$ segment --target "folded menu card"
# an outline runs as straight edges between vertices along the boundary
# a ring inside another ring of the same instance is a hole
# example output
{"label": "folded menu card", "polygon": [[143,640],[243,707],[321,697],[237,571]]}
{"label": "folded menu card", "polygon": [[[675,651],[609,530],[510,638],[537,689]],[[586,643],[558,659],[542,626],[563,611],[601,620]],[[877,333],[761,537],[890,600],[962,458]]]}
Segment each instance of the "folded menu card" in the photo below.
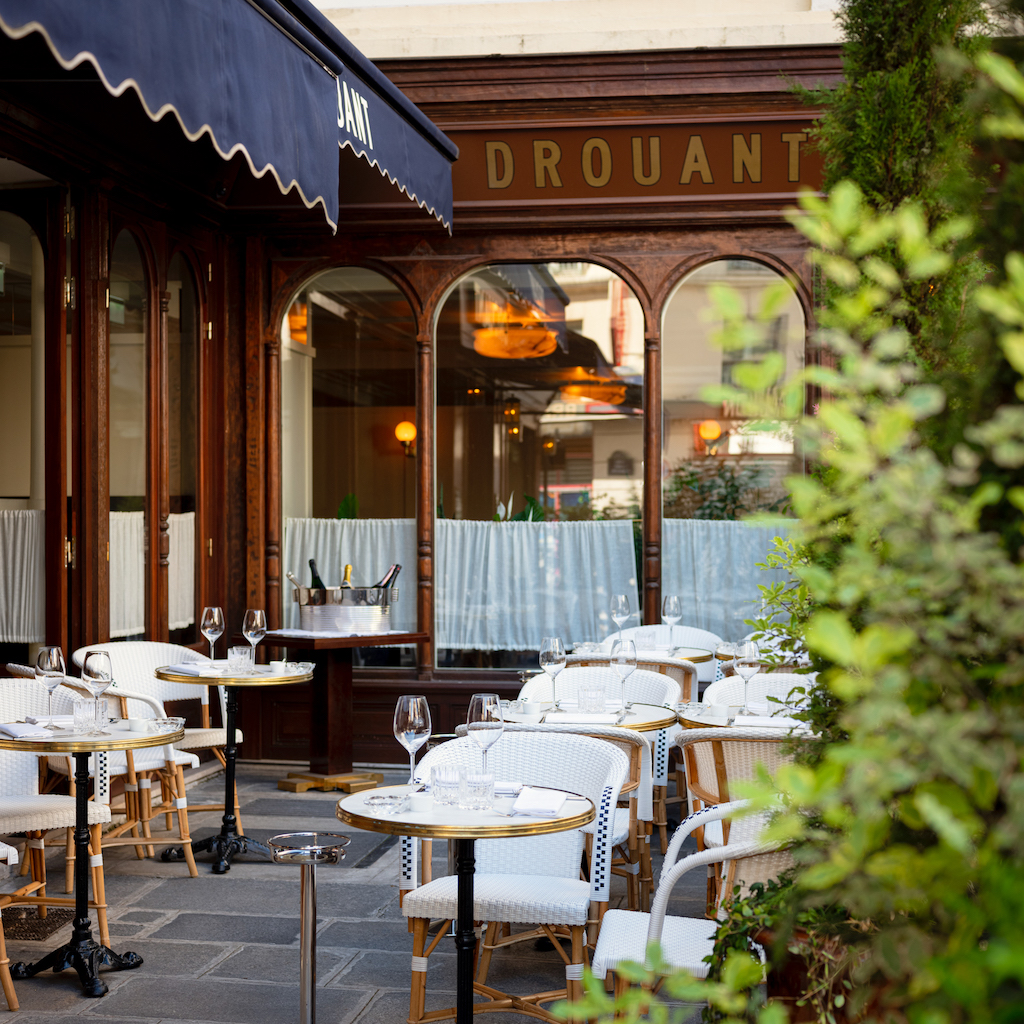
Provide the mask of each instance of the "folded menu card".
{"label": "folded menu card", "polygon": [[24,739],[46,738],[52,735],[50,731],[35,724],[17,723],[0,723],[0,733],[13,738]]}
{"label": "folded menu card", "polygon": [[512,808],[512,813],[547,818],[554,817],[558,815],[567,798],[567,794],[562,791],[529,787],[523,787]]}

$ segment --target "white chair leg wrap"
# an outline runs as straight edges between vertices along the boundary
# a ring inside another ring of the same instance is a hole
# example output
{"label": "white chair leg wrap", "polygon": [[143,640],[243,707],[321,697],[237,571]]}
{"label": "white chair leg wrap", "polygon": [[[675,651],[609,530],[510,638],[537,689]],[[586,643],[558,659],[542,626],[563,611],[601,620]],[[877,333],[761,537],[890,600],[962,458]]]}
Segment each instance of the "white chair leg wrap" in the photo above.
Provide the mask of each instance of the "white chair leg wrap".
{"label": "white chair leg wrap", "polygon": [[151,789],[152,785],[152,780],[148,778],[144,778],[139,780],[138,784],[138,788],[143,790],[147,789]]}
{"label": "white chair leg wrap", "polygon": [[568,964],[565,968],[565,973],[567,981],[582,981],[584,974],[584,964]]}
{"label": "white chair leg wrap", "polygon": [[103,859],[102,854],[97,854],[95,855],[91,855],[89,859],[89,863],[91,868],[101,867],[103,864]]}
{"label": "white chair leg wrap", "polygon": [[26,840],[27,848],[40,850],[44,849],[45,843],[44,838],[41,837],[37,838],[29,838]]}
{"label": "white chair leg wrap", "polygon": [[425,973],[427,971],[428,963],[428,958],[413,955],[411,959],[413,972]]}
{"label": "white chair leg wrap", "polygon": [[638,862],[634,863],[626,863],[623,867],[627,873],[635,875],[639,873],[640,867],[639,863]]}
{"label": "white chair leg wrap", "polygon": [[184,809],[188,806],[187,802],[187,798],[176,798],[174,802],[175,808],[180,809]]}

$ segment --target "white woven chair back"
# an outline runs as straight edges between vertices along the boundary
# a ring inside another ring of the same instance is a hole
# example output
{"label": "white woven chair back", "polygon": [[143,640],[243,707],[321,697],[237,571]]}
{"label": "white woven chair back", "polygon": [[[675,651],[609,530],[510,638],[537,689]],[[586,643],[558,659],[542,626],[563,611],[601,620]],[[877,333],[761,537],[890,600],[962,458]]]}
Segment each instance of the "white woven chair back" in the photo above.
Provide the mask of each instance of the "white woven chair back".
{"label": "white woven chair back", "polygon": [[[206,688],[156,679],[154,673],[156,668],[171,664],[210,660],[204,655],[181,645],[148,641],[123,641],[88,645],[75,651],[72,658],[76,666],[81,667],[88,651],[101,650],[109,653],[115,683],[127,689],[145,693],[160,701],[203,699],[206,695]],[[128,700],[128,716],[135,718],[151,718],[154,713],[150,706],[140,701]]]}
{"label": "white woven chair back", "polygon": [[[793,866],[794,862],[791,851],[786,849],[733,858],[726,873],[726,880],[723,886],[722,903],[738,898],[742,899],[748,895],[753,884],[766,882],[777,878],[784,872]],[[724,915],[724,905],[719,912]],[[730,842],[734,841],[731,834]]]}
{"label": "white woven chair back", "polygon": [[[675,680],[679,687],[679,701],[697,700],[697,683],[699,679],[699,666],[687,660],[656,655],[645,652],[637,656],[637,668],[665,675]],[[611,655],[607,653],[568,655],[565,667],[574,667],[605,666],[609,664]]]}
{"label": "white woven chair back", "polygon": [[[626,697],[630,702],[660,705],[674,705],[679,701],[678,684],[668,676],[640,669],[636,669],[626,680]],[[575,699],[577,688],[581,683],[603,683],[610,698],[617,698],[620,691],[620,678],[617,672],[610,667],[590,666],[566,668],[556,676],[556,691],[559,699],[570,700]],[[550,678],[543,673],[530,679],[523,685],[519,695],[521,699],[539,701],[550,701],[552,692]]]}
{"label": "white woven chair back", "polygon": [[35,754],[25,752],[0,750],[0,797],[17,796],[33,796],[38,794],[39,768],[39,760]]}
{"label": "white woven chair back", "polygon": [[[0,678],[0,721],[9,722],[23,720],[25,715],[45,715],[48,711],[48,695],[45,686],[33,678]],[[54,715],[66,715],[73,713],[73,702],[81,697],[65,686],[60,685],[53,694],[52,711]]]}
{"label": "white woven chair back", "polygon": [[[591,900],[607,902],[609,895],[613,817],[621,788],[629,777],[629,759],[613,745],[590,737],[567,733],[508,732],[488,750],[488,767],[498,780],[562,789],[590,798],[596,810],[591,868]],[[459,737],[429,751],[416,768],[416,780],[428,781],[432,765],[452,765],[477,769],[481,768],[481,749],[470,737]],[[536,858],[532,853],[519,858],[516,870],[502,873],[536,874]],[[566,877],[578,877],[578,862]],[[531,849],[529,843],[516,847],[520,852]]]}
{"label": "white woven chair back", "polygon": [[[795,707],[804,706],[807,701],[807,696],[790,692],[796,687],[811,688],[818,674],[776,673],[758,673],[752,677],[748,685],[748,699],[751,704],[766,704],[770,713],[781,710],[777,704],[768,702],[767,698],[771,697]],[[709,685],[701,698],[701,703],[723,705],[742,705],[744,692],[743,681],[740,676],[728,676]]]}
{"label": "white woven chair back", "polygon": [[[714,653],[722,638],[712,632],[695,627],[680,625],[673,627],[665,625],[648,625],[623,629],[621,633],[622,639],[633,639],[637,644],[638,656],[641,652],[641,643],[660,648],[669,646],[694,647],[708,650]],[[699,682],[709,683],[722,676],[720,663],[715,657],[711,661],[699,663],[697,667]],[[611,634],[602,641],[602,648],[609,653],[615,640],[619,638],[619,632]]]}
{"label": "white woven chair back", "polygon": [[584,835],[579,829],[543,836],[485,840],[480,840],[475,844],[476,872],[491,874],[524,874],[524,865],[529,865],[529,874],[549,877],[578,878],[584,843]]}

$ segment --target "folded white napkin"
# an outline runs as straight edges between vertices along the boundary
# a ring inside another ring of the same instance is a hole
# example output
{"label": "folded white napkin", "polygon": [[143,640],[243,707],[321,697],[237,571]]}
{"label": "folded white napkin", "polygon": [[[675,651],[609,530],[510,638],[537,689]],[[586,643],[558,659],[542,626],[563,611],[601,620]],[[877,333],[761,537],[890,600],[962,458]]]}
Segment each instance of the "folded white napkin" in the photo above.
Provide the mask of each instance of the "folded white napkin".
{"label": "folded white napkin", "polygon": [[[72,728],[74,720],[73,715],[53,715],[53,723],[56,727],[63,728]],[[35,725],[39,725],[50,722],[50,716],[41,714],[39,715],[25,715],[26,722]]]}
{"label": "folded white napkin", "polygon": [[506,796],[516,796],[523,790],[523,783],[511,782],[495,781],[495,795]]}
{"label": "folded white napkin", "polygon": [[46,738],[52,735],[50,731],[34,724],[18,723],[0,723],[0,733],[13,738],[25,739]]}
{"label": "folded white napkin", "polygon": [[549,715],[547,721],[552,723],[575,724],[614,724],[618,717],[618,713],[577,713],[560,713]]}
{"label": "folded white napkin", "polygon": [[189,662],[185,663],[174,664],[167,667],[168,671],[178,674],[189,675],[199,675],[202,668],[206,667],[211,663],[203,662]]}
{"label": "folded white napkin", "polygon": [[786,729],[796,727],[801,727],[805,724],[789,716],[773,716],[737,715],[734,720],[733,725],[739,727],[755,727],[760,728],[764,727]]}
{"label": "folded white napkin", "polygon": [[558,815],[568,796],[565,792],[554,790],[529,787],[523,787],[512,808],[512,813],[545,818],[550,818]]}

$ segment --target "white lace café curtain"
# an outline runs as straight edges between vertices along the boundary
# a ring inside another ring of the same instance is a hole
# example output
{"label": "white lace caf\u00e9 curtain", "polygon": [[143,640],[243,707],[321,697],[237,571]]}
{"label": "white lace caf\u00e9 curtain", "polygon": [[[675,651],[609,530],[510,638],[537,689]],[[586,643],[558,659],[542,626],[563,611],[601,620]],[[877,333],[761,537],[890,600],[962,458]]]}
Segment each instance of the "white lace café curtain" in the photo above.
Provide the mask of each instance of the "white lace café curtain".
{"label": "white lace caf\u00e9 curtain", "polygon": [[45,635],[45,512],[40,510],[0,510],[0,643],[43,643]]}
{"label": "white lace caf\u00e9 curtain", "polygon": [[743,620],[760,614],[761,598],[758,586],[787,580],[787,574],[780,569],[764,570],[756,566],[764,562],[775,537],[787,534],[791,520],[778,520],[768,525],[735,521],[664,518],[662,532],[662,595],[679,595],[682,606],[681,624],[709,630],[726,640],[738,640],[752,630]]}
{"label": "white lace caf\u00e9 curtain", "polygon": [[[109,519],[110,558],[110,636],[114,639],[140,635],[145,632],[145,512],[110,512]],[[170,630],[184,628],[195,621],[195,512],[168,515],[169,548],[168,608]]]}

